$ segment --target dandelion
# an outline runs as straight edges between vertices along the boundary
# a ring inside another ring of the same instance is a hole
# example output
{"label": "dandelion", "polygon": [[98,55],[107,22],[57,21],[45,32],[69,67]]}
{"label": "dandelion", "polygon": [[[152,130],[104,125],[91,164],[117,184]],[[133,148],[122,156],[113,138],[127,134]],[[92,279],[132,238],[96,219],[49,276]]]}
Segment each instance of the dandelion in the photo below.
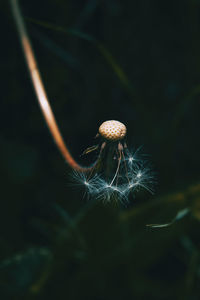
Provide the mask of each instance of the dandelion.
{"label": "dandelion", "polygon": [[74,159],[65,143],[57,123],[53,112],[38,68],[37,63],[21,13],[17,0],[10,0],[13,14],[15,20],[28,68],[38,101],[46,123],[57,147],[65,160],[75,173],[76,178],[85,188],[89,196],[93,196],[104,201],[110,201],[113,199],[119,199],[122,201],[127,201],[130,193],[133,194],[141,188],[145,189],[152,193],[153,178],[152,174],[145,160],[138,158],[138,151],[131,153],[128,149],[125,141],[127,129],[125,125],[119,121],[113,120],[107,121],[101,124],[98,135],[100,139],[100,144],[92,147],[85,150],[83,154],[99,149],[97,161],[90,167],[83,167]]}
{"label": "dandelion", "polygon": [[87,195],[106,202],[110,202],[112,200],[118,200],[122,202],[127,202],[130,194],[134,194],[142,188],[153,194],[154,177],[147,161],[139,157],[138,150],[132,153],[128,150],[127,145],[125,140],[126,136],[126,126],[121,122],[114,120],[110,120],[103,123],[99,128],[99,132],[96,136],[100,138],[100,144],[87,149],[83,152],[86,154],[92,151],[99,149],[98,159],[94,165],[90,168],[89,172],[84,172],[76,171],[74,174],[75,179],[82,185],[85,187]]}

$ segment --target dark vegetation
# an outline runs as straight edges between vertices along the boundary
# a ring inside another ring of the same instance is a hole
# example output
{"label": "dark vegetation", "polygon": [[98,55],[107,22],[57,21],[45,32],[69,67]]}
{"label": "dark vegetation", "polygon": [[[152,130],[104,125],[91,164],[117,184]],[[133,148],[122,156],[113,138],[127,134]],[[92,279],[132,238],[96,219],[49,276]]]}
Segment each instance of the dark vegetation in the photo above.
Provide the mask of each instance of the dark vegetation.
{"label": "dark vegetation", "polygon": [[[20,2],[48,95],[63,135],[74,156],[83,164],[90,164],[95,157],[91,154],[79,157],[84,150],[95,143],[94,137],[100,124],[106,120],[115,119],[127,124],[129,148],[143,146],[143,151],[149,154],[155,168],[158,183],[154,197],[142,192],[124,208],[114,203],[107,205],[83,198],[84,190],[71,185],[70,170],[55,147],[39,109],[20,46],[8,1],[0,1],[1,39],[1,93],[0,170],[1,174],[0,241],[0,299],[78,299],[82,300],[127,299],[200,299],[200,172],[199,114],[200,80],[200,2],[196,0],[170,1],[68,0],[20,1]],[[168,223],[184,208],[188,208],[188,214],[167,228],[152,228],[145,225],[155,223]]]}

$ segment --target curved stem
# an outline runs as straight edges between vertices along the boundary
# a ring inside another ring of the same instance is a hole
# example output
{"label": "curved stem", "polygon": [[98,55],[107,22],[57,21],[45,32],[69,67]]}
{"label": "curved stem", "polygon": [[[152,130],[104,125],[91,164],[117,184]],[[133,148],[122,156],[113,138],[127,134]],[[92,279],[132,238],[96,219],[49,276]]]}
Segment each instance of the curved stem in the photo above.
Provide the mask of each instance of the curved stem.
{"label": "curved stem", "polygon": [[18,0],[10,0],[12,10],[19,34],[26,61],[34,88],[40,107],[51,134],[59,150],[70,167],[76,170],[85,172],[91,169],[91,167],[83,167],[78,164],[73,158],[68,149],[65,143],[61,134],[55,118],[48,99],[41,77],[37,64],[34,53],[32,49],[31,43],[29,39],[18,3]]}

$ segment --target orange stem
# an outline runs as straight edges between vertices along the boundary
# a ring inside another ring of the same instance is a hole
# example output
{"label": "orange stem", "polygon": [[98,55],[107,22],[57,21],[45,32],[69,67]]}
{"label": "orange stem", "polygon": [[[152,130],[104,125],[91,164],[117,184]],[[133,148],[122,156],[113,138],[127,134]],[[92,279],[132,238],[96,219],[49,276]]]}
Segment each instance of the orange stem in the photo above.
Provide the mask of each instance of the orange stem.
{"label": "orange stem", "polygon": [[45,120],[52,136],[59,150],[63,156],[66,161],[70,166],[72,168],[79,171],[87,171],[91,169],[89,168],[80,166],[73,158],[68,149],[65,143],[61,134],[55,118],[48,99],[41,77],[37,64],[33,50],[29,39],[18,3],[18,0],[11,0],[11,6],[13,14],[17,27],[22,46],[26,61],[34,88],[39,104]]}

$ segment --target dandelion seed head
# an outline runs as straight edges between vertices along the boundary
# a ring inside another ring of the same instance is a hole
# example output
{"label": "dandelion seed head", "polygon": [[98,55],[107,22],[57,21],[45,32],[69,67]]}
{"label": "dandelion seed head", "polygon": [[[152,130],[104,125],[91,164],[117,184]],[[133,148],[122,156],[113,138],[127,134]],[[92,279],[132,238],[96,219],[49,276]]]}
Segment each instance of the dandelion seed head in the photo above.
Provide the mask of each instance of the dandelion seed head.
{"label": "dandelion seed head", "polygon": [[102,144],[98,146],[99,152],[97,163],[94,167],[92,167],[88,173],[79,172],[75,172],[74,177],[75,175],[77,181],[85,188],[85,191],[89,197],[103,202],[118,201],[122,203],[127,203],[132,196],[135,197],[136,192],[142,189],[147,191],[153,194],[154,176],[148,162],[144,157],[144,155],[139,155],[140,148],[135,151],[129,151],[123,138],[126,136],[126,126],[119,121],[111,120],[103,123],[99,128],[99,133],[103,139]]}

